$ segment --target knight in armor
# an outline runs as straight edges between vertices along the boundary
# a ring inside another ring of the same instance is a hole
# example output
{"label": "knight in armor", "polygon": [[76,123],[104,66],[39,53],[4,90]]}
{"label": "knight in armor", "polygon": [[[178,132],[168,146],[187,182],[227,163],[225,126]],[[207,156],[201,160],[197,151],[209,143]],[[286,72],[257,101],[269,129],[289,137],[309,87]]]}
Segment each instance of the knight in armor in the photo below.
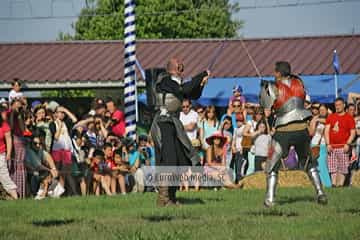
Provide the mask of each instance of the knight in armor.
{"label": "knight in armor", "polygon": [[[155,96],[148,96],[153,100],[156,113],[150,131],[151,136],[154,142],[155,148],[155,156],[156,166],[194,166],[199,165],[200,159],[197,153],[194,149],[186,133],[182,124],[179,119],[179,115],[183,98],[192,99],[198,99],[201,95],[204,86],[207,82],[209,75],[209,71],[205,71],[193,77],[190,81],[184,82],[183,77],[184,66],[180,59],[175,58],[171,58],[167,65],[167,69],[156,76],[155,81],[153,75],[153,83],[148,85],[151,89],[146,90]],[[166,184],[160,184],[157,203],[158,206],[167,206],[179,203],[176,197],[177,186],[169,186]]]}
{"label": "knight in armor", "polygon": [[272,140],[271,147],[265,169],[267,184],[266,194],[264,204],[267,208],[274,206],[275,202],[276,187],[278,182],[278,172],[281,165],[281,159],[287,157],[290,146],[294,146],[298,157],[299,168],[306,171],[316,191],[316,201],[320,204],[327,204],[327,198],[323,190],[318,171],[316,157],[311,154],[310,140],[311,140],[308,130],[308,121],[311,116],[311,111],[304,109],[305,91],[302,80],[297,76],[291,74],[291,65],[287,62],[277,62],[275,65],[275,82],[262,81],[261,86],[260,99],[260,103],[264,108],[268,108],[272,107],[275,112],[275,119],[274,126],[276,130]]}

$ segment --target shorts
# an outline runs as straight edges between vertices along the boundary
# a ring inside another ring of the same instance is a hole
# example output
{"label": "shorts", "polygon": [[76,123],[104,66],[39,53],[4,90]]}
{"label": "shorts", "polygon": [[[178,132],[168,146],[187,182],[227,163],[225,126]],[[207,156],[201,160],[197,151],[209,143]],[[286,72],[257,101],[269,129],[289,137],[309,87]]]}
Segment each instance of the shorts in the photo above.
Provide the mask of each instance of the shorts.
{"label": "shorts", "polygon": [[72,163],[72,155],[70,150],[53,150],[51,153],[51,155],[55,163],[61,163],[63,165],[71,165]]}
{"label": "shorts", "polygon": [[349,154],[344,152],[343,148],[334,148],[333,151],[328,154],[328,165],[329,171],[330,173],[334,173],[338,172],[339,173],[346,174],[348,173],[349,159]]}

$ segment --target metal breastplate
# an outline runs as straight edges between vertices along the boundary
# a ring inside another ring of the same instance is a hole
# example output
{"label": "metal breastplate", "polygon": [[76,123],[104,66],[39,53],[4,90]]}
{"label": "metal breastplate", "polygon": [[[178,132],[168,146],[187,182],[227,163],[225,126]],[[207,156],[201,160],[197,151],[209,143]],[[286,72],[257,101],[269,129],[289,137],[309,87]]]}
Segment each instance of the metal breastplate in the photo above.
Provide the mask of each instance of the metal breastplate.
{"label": "metal breastplate", "polygon": [[175,113],[181,109],[181,105],[182,103],[174,94],[170,93],[157,93],[156,96],[156,110],[160,110],[164,111],[165,110],[170,113]]}
{"label": "metal breastplate", "polygon": [[298,97],[291,97],[287,102],[283,104],[283,106],[276,111],[276,116],[275,127],[288,124],[292,122],[303,121],[307,119],[312,115],[310,111],[305,109],[304,106],[304,100]]}

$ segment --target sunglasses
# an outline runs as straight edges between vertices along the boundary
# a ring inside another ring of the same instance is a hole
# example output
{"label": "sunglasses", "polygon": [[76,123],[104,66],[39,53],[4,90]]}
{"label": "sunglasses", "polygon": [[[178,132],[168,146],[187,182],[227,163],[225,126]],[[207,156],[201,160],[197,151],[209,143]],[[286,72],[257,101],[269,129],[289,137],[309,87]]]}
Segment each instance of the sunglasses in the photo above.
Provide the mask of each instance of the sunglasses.
{"label": "sunglasses", "polygon": [[191,106],[187,105],[183,105],[182,108],[189,108]]}
{"label": "sunglasses", "polygon": [[233,107],[240,107],[242,105],[233,105]]}
{"label": "sunglasses", "polygon": [[34,143],[33,141],[34,145],[41,146],[42,145],[41,142],[34,141]]}
{"label": "sunglasses", "polygon": [[197,113],[201,114],[201,113],[205,112],[202,110],[198,110]]}

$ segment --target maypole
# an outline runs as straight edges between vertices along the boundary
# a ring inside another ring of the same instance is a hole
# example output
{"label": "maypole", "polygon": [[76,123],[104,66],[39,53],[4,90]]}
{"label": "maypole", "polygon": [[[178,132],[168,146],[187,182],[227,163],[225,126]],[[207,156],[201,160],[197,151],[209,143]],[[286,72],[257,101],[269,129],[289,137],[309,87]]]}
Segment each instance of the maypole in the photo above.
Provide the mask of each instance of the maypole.
{"label": "maypole", "polygon": [[126,133],[128,137],[135,139],[136,135],[136,112],[137,108],[136,106],[137,102],[135,69],[136,59],[136,42],[135,19],[135,0],[125,0],[124,25],[124,85],[125,83],[124,92],[125,118],[126,124]]}

